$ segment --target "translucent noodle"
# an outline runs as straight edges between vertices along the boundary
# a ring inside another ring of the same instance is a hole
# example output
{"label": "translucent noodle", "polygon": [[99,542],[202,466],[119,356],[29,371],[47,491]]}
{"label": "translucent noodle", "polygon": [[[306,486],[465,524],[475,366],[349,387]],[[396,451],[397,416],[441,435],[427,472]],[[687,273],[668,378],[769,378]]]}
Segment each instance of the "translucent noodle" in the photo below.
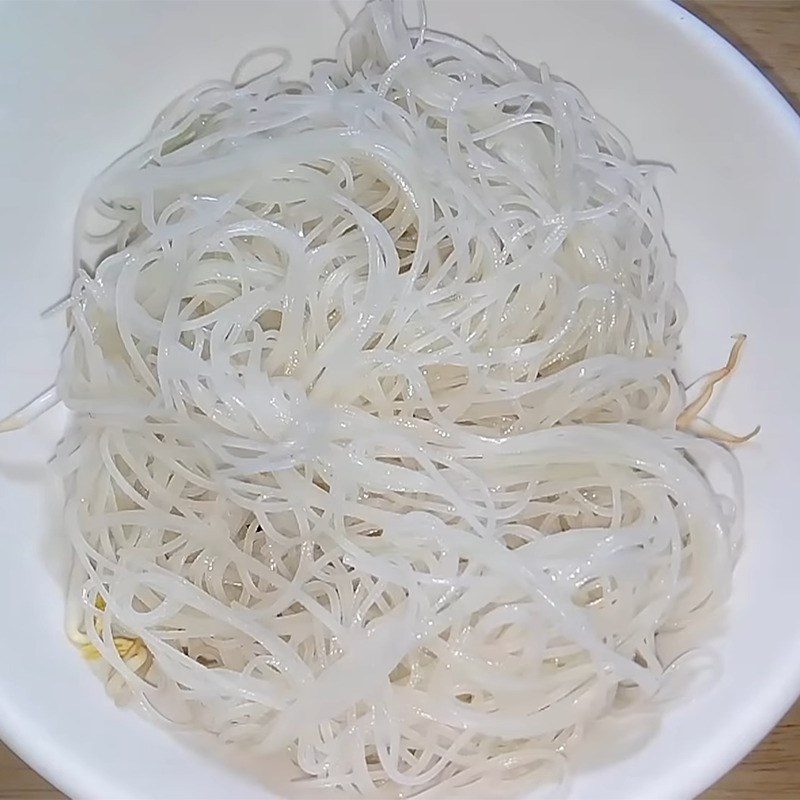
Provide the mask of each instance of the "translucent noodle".
{"label": "translucent noodle", "polygon": [[[307,85],[285,81],[285,52],[263,51],[280,65],[248,83],[211,83],[178,99],[159,116],[145,140],[94,181],[78,217],[77,257],[82,269],[67,311],[71,331],[56,389],[75,417],[57,460],[69,493],[64,519],[75,553],[69,612],[70,636],[103,664],[112,693],[176,724],[196,726],[239,748],[288,753],[312,783],[360,792],[447,793],[467,785],[504,797],[563,774],[563,761],[599,719],[652,705],[678,657],[662,645],[667,632],[693,631],[726,599],[739,539],[733,510],[739,473],[727,450],[675,429],[686,399],[672,372],[684,315],[651,168],[636,161],[625,138],[594,111],[577,89],[547,73],[434,31],[407,28],[398,3],[370,2],[344,33],[332,61],[316,63]],[[705,477],[721,466],[724,486]]]}

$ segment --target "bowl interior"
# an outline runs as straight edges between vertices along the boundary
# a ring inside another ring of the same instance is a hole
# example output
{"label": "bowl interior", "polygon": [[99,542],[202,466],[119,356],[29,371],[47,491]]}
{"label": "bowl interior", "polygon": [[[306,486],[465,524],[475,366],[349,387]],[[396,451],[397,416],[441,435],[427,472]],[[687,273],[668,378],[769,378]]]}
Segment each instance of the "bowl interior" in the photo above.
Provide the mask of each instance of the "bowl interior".
{"label": "bowl interior", "polygon": [[[575,797],[637,798],[646,775],[648,797],[682,797],[697,793],[734,764],[773,724],[800,690],[800,624],[791,612],[800,606],[800,582],[796,578],[800,539],[793,532],[794,464],[800,451],[800,429],[793,414],[798,391],[795,315],[800,297],[800,122],[754,68],[686,12],[667,3],[430,0],[430,26],[450,30],[477,43],[488,33],[514,55],[529,62],[547,61],[554,72],[579,86],[597,109],[630,136],[639,157],[672,164],[660,181],[670,242],[679,259],[679,277],[691,310],[684,338],[684,379],[723,363],[733,333],[746,332],[750,338],[741,370],[726,389],[716,420],[738,431],[763,423],[761,436],[739,452],[745,478],[745,552],[739,564],[724,635],[708,645],[722,657],[723,673],[712,685],[666,713],[657,735],[632,756],[576,775],[571,790]],[[81,193],[92,176],[143,136],[154,115],[179,92],[202,80],[229,75],[240,57],[257,46],[279,44],[292,49],[300,75],[312,59],[330,54],[342,27],[331,4],[318,2],[210,2],[195,4],[5,4],[0,9],[0,174],[4,176],[0,222],[4,243],[0,415],[16,408],[53,381],[63,337],[62,318],[39,319],[40,312],[66,293],[71,279],[72,221]],[[0,602],[7,657],[0,659],[0,733],[23,756],[64,791],[82,797],[268,797],[270,789],[196,751],[113,704],[63,634],[65,548],[58,534],[60,500],[45,466],[66,418],[56,409],[25,430],[0,437]],[[281,776],[268,769],[267,787],[278,788]]]}

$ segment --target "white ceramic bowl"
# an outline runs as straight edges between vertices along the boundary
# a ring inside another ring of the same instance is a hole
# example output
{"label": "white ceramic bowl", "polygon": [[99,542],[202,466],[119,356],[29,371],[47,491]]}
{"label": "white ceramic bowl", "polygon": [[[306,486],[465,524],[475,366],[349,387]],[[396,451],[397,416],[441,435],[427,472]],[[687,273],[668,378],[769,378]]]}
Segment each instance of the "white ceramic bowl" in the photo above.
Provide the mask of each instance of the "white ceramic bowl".
{"label": "white ceramic bowl", "polygon": [[[739,430],[763,422],[761,437],[740,452],[746,480],[746,550],[738,567],[727,629],[715,646],[722,655],[725,673],[712,689],[668,713],[656,738],[629,758],[577,776],[572,791],[579,798],[669,798],[695,795],[735,764],[776,722],[800,690],[800,540],[796,528],[798,491],[793,473],[800,451],[797,333],[800,316],[800,120],[753,66],[685,11],[666,2],[431,1],[430,22],[477,42],[487,32],[524,61],[547,60],[553,71],[580,86],[597,109],[629,134],[640,158],[667,161],[677,169],[660,180],[669,234],[692,315],[684,339],[687,377],[722,362],[733,332],[746,331],[751,337],[741,371],[728,387],[717,420]],[[0,415],[20,405],[52,381],[63,336],[62,319],[39,320],[39,312],[65,293],[71,280],[71,223],[81,193],[91,176],[143,136],[154,114],[174,95],[203,79],[229,75],[239,56],[262,44],[290,47],[303,69],[312,57],[330,54],[341,27],[330,4],[286,2],[7,4],[0,6],[0,226],[3,264],[0,288]],[[44,466],[64,422],[63,414],[54,410],[27,430],[0,438],[0,610],[4,647],[0,663],[0,735],[58,787],[75,797],[134,798],[269,797],[264,787],[192,751],[111,702],[63,633],[63,547],[58,536],[58,505]]]}

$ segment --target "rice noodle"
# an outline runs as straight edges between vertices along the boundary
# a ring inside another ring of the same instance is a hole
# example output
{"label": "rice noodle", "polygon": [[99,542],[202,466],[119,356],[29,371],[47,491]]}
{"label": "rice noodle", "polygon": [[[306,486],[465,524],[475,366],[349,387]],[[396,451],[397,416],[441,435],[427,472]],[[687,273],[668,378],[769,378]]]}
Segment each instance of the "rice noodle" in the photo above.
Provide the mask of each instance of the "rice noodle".
{"label": "rice noodle", "polygon": [[[656,696],[676,655],[665,655],[661,634],[695,627],[726,599],[738,542],[735,518],[736,466],[726,450],[675,429],[685,396],[672,373],[684,312],[650,167],[635,160],[628,142],[569,84],[496,52],[486,53],[448,35],[406,27],[398,4],[374,0],[348,26],[331,61],[316,63],[307,85],[284,80],[284,65],[243,85],[216,81],[181,97],[159,116],[145,140],[94,181],[79,215],[76,253],[82,269],[67,310],[71,328],[56,389],[75,417],[57,460],[67,486],[66,527],[76,554],[68,608],[70,636],[103,657],[111,693],[177,723],[197,726],[238,747],[288,752],[313,783],[369,793],[382,786],[407,794],[468,786],[505,796],[553,776],[586,729],[615,709],[646,706]],[[712,488],[706,470],[721,463],[732,486]]]}

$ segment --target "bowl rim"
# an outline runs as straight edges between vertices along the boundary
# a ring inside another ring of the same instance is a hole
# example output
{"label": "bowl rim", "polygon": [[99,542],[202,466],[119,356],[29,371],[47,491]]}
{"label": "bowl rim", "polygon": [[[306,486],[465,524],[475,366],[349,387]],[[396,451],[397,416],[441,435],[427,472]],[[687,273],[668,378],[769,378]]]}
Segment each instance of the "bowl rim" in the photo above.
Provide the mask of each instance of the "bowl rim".
{"label": "bowl rim", "polygon": [[[732,769],[771,731],[800,695],[800,658],[794,663],[790,663],[770,681],[769,691],[762,693],[757,714],[750,714],[736,737],[719,737],[705,745],[705,759],[693,759],[692,765],[684,765],[679,787],[682,796],[695,797]],[[800,148],[800,110],[795,110],[787,98],[743,52],[677,0],[636,0],[637,13],[653,15],[663,25],[671,27],[677,36],[693,36],[706,52],[715,56],[722,62],[727,72],[753,92],[760,95],[773,112],[773,123],[783,125]],[[0,738],[17,756],[60,791],[71,797],[108,796],[111,788],[103,782],[99,785],[81,763],[72,761],[59,740],[50,736],[12,706],[4,693],[0,693]]]}

